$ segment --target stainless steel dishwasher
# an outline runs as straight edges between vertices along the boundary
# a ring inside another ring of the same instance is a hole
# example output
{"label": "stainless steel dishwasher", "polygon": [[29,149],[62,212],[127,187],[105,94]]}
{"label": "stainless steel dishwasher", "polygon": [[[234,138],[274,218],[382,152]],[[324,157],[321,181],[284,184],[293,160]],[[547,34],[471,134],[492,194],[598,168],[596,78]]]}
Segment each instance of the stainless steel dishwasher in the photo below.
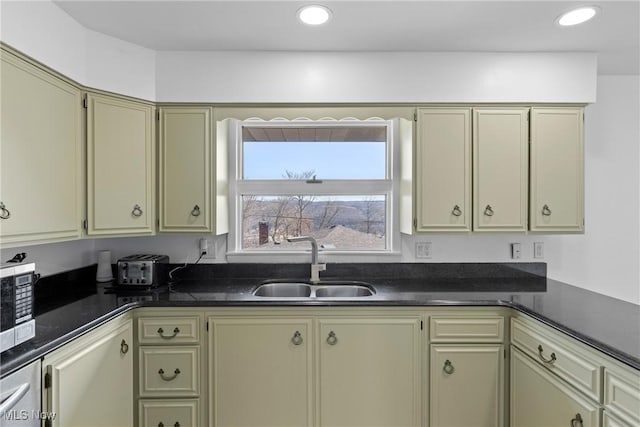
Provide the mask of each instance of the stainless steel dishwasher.
{"label": "stainless steel dishwasher", "polygon": [[0,379],[0,426],[7,427],[23,427],[40,426],[42,417],[41,408],[41,363],[39,360],[20,369],[4,378]]}

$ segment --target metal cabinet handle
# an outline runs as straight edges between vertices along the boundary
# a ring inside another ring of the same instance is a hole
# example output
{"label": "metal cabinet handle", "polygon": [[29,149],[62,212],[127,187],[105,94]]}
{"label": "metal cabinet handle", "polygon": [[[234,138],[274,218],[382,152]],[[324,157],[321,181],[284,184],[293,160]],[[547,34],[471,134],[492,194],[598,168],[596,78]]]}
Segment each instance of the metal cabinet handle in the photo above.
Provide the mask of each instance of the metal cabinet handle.
{"label": "metal cabinet handle", "polygon": [[327,344],[331,345],[335,345],[338,341],[338,340],[334,332],[335,331],[330,331],[330,332],[326,340]]}
{"label": "metal cabinet handle", "polygon": [[[163,422],[159,422],[158,425],[158,427],[164,427],[164,423]],[[174,425],[174,427],[180,427],[180,423],[178,422],[177,421]]]}
{"label": "metal cabinet handle", "polygon": [[174,375],[170,376],[166,376],[164,375],[165,373],[163,369],[161,369],[163,368],[159,369],[158,373],[163,380],[166,381],[171,381],[175,379],[181,372],[177,367],[174,371]]}
{"label": "metal cabinet handle", "polygon": [[452,211],[452,213],[453,215],[458,217],[462,215],[462,212],[459,206],[460,205],[455,205]]}
{"label": "metal cabinet handle", "polygon": [[298,331],[296,331],[293,336],[291,340],[292,343],[297,346],[302,344],[303,343],[303,339],[300,332]]}
{"label": "metal cabinet handle", "polygon": [[180,333],[180,329],[177,327],[175,327],[173,331],[173,335],[164,335],[164,331],[162,327],[160,327],[157,331],[158,335],[162,338],[165,339],[170,339],[174,338]]}
{"label": "metal cabinet handle", "polygon": [[444,372],[449,375],[453,374],[455,371],[455,369],[450,360],[447,359],[444,364],[443,369]]}
{"label": "metal cabinet handle", "polygon": [[545,204],[542,209],[542,215],[546,216],[550,216],[552,213],[552,212],[548,206],[549,205]]}
{"label": "metal cabinet handle", "polygon": [[570,426],[573,427],[583,427],[583,419],[580,413],[577,413],[573,419],[571,419],[571,423]]}
{"label": "metal cabinet handle", "polygon": [[200,216],[201,213],[200,208],[198,205],[195,205],[191,212],[191,215],[196,217]]}
{"label": "metal cabinet handle", "polygon": [[556,356],[554,352],[551,353],[550,358],[550,359],[545,358],[543,354],[543,350],[544,352],[542,345],[539,345],[538,348],[539,356],[541,360],[545,363],[550,364],[552,364],[556,362]]}
{"label": "metal cabinet handle", "polygon": [[136,206],[135,204],[131,213],[134,217],[139,217],[143,215],[143,211],[139,205],[137,203]]}
{"label": "metal cabinet handle", "polygon": [[129,346],[124,339],[121,342],[121,346],[120,351],[123,355],[124,354],[128,353],[129,349]]}
{"label": "metal cabinet handle", "polygon": [[489,205],[487,205],[484,211],[484,215],[487,216],[493,216],[494,214],[494,212],[491,206]]}
{"label": "metal cabinet handle", "polygon": [[27,382],[18,387],[8,398],[4,400],[0,406],[0,411],[3,415],[13,408],[24,396],[28,392],[30,388],[30,383]]}
{"label": "metal cabinet handle", "polygon": [[4,203],[0,202],[0,219],[9,219],[11,215],[10,211],[5,207]]}

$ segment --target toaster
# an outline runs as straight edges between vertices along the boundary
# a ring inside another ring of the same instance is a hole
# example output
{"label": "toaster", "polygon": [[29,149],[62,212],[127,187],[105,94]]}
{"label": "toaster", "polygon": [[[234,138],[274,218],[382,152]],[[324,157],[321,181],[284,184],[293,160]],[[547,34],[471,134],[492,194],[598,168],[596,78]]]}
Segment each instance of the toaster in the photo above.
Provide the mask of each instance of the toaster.
{"label": "toaster", "polygon": [[121,258],[117,261],[118,281],[118,285],[132,285],[145,286],[158,285],[164,281],[163,277],[169,262],[169,257],[165,255],[136,254]]}

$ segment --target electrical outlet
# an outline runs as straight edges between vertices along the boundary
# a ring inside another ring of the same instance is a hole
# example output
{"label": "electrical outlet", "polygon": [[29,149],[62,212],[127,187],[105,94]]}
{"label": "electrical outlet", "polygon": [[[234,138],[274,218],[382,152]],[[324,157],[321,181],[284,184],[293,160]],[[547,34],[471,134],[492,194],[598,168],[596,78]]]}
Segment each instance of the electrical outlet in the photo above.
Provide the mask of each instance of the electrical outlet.
{"label": "electrical outlet", "polygon": [[542,242],[534,242],[534,258],[538,258],[539,259],[544,258],[544,243]]}
{"label": "electrical outlet", "polygon": [[511,258],[514,259],[521,259],[522,255],[521,248],[521,244],[519,243],[511,243]]}
{"label": "electrical outlet", "polygon": [[432,257],[432,243],[430,242],[416,242],[415,247],[415,257],[418,258],[424,259],[428,259]]}
{"label": "electrical outlet", "polygon": [[199,241],[199,255],[204,253],[205,254],[201,257],[204,259],[211,259],[215,258],[215,247],[210,239],[204,238],[200,238]]}

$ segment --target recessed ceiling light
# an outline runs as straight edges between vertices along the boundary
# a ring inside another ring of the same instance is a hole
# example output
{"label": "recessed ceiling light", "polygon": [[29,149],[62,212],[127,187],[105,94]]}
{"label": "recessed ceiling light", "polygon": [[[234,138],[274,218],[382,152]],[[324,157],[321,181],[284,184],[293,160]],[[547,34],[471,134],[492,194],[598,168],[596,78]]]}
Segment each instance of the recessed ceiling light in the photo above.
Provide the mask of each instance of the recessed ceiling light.
{"label": "recessed ceiling light", "polygon": [[308,5],[310,6],[305,6],[298,10],[297,15],[300,20],[304,23],[310,25],[320,25],[326,23],[330,19],[331,15],[331,11],[327,8],[323,6],[317,5]]}
{"label": "recessed ceiling light", "polygon": [[599,9],[593,6],[588,7],[583,7],[576,9],[570,11],[560,16],[557,21],[559,25],[564,26],[571,26],[583,23],[591,19],[595,16]]}

